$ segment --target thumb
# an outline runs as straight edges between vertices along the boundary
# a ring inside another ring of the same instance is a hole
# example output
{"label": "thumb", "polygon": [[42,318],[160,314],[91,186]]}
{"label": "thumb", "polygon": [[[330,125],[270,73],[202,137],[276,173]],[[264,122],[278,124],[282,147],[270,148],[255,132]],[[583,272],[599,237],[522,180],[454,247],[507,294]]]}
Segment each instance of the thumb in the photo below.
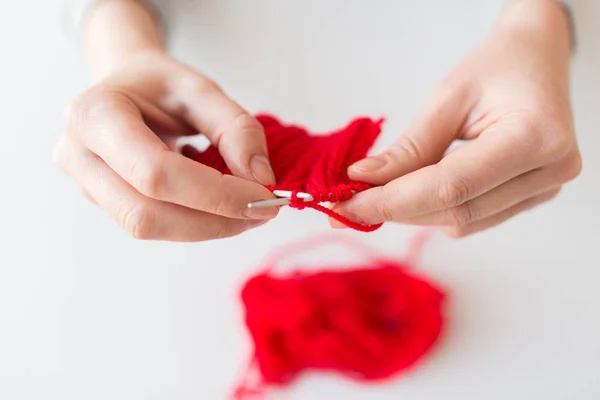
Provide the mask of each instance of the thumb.
{"label": "thumb", "polygon": [[259,121],[226,95],[216,84],[206,78],[200,78],[201,82],[185,89],[186,95],[183,99],[184,105],[184,118],[201,133],[206,136],[213,146],[217,147],[225,162],[233,175],[266,185],[275,184],[275,177],[270,164],[264,130]]}
{"label": "thumb", "polygon": [[421,112],[402,136],[398,139],[385,151],[378,155],[366,158],[355,163],[349,167],[348,174],[351,179],[377,185],[383,185],[394,179],[439,161],[458,134],[464,122],[469,110],[468,94],[441,89],[435,92]]}

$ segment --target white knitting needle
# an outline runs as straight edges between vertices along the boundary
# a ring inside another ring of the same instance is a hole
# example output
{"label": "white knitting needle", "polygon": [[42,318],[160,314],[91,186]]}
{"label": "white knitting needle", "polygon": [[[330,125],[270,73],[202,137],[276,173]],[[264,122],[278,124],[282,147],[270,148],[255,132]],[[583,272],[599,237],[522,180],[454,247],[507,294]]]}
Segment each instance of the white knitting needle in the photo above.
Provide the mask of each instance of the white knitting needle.
{"label": "white knitting needle", "polygon": [[[289,198],[291,199],[292,195],[292,191],[282,190],[274,190],[273,193],[276,197]],[[297,197],[303,199],[308,199],[306,200],[311,201],[313,200],[313,196],[308,193],[302,192],[297,192]]]}
{"label": "white knitting needle", "polygon": [[[248,208],[260,208],[277,206],[290,205],[291,201],[292,192],[283,190],[274,190],[273,193],[275,196],[280,197],[278,199],[268,200],[264,200],[251,203],[248,204]],[[297,197],[302,199],[305,201],[312,201],[314,200],[313,196],[308,193],[302,192],[296,192]],[[352,193],[354,194],[357,192],[353,190]]]}
{"label": "white knitting needle", "polygon": [[[291,202],[292,191],[274,190],[273,193],[275,196],[279,197],[278,199],[266,200],[259,201],[248,204],[248,208],[260,208],[278,206],[289,205]],[[302,199],[305,201],[312,201],[314,200],[313,196],[307,193],[302,192],[298,192],[297,197]]]}

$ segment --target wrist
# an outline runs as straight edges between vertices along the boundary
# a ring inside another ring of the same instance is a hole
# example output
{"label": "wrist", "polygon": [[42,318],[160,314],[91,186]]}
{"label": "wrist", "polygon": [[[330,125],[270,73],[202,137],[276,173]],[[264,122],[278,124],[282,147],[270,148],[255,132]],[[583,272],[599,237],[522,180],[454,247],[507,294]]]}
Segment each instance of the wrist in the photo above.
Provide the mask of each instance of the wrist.
{"label": "wrist", "polygon": [[147,53],[165,53],[165,48],[158,20],[151,10],[139,1],[133,0],[100,0],[90,9],[83,27],[83,43],[85,57],[93,79],[98,80],[109,74],[132,57]]}

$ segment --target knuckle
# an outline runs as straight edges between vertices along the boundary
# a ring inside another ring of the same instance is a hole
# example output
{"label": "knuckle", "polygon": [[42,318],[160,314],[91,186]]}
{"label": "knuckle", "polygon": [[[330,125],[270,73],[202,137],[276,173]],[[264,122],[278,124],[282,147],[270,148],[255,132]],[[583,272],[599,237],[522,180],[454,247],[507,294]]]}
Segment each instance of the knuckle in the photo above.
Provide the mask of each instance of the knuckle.
{"label": "knuckle", "polygon": [[541,149],[544,142],[544,137],[538,123],[537,124],[533,118],[520,114],[518,114],[511,120],[507,123],[511,124],[508,138],[511,142],[511,145],[518,149],[524,149],[522,150],[528,152],[534,149]]}
{"label": "knuckle", "polygon": [[559,182],[563,184],[573,180],[579,176],[582,170],[582,160],[581,156],[578,151],[574,153],[574,154],[568,157],[562,162],[560,164],[560,171],[558,175],[559,179]]}
{"label": "knuckle", "polygon": [[452,226],[456,227],[461,228],[473,222],[475,219],[473,207],[471,206],[469,202],[466,202],[449,210],[449,215]]}
{"label": "knuckle", "polygon": [[77,171],[77,165],[86,161],[86,154],[87,150],[78,146],[77,143],[73,142],[70,138],[63,136],[55,145],[52,151],[52,163],[56,166],[63,172],[74,177],[78,176]]}
{"label": "knuckle", "polygon": [[121,94],[116,91],[100,91],[96,92],[90,92],[81,103],[87,121],[92,122],[104,117],[114,109],[123,106],[125,100],[122,94]]}
{"label": "knuckle", "polygon": [[535,150],[542,158],[543,162],[552,162],[564,158],[570,150],[573,144],[573,135],[571,129],[555,119],[543,114],[532,114],[522,118],[518,137],[519,145],[524,145],[526,148]]}
{"label": "knuckle", "polygon": [[123,106],[125,99],[123,95],[116,91],[111,91],[96,89],[90,89],[69,102],[64,111],[63,116],[66,128],[68,134],[74,137],[79,137],[83,132],[82,128],[93,124],[100,119],[104,118],[115,108]]}
{"label": "knuckle", "polygon": [[377,203],[377,214],[385,221],[393,221],[394,219],[394,214],[392,210],[390,205],[390,201],[385,199],[382,199],[381,201]]}
{"label": "knuckle", "polygon": [[133,186],[141,193],[149,197],[154,197],[152,198],[160,197],[165,179],[164,172],[159,163],[150,161],[142,158],[132,163],[131,174]]}
{"label": "knuckle", "polygon": [[393,193],[392,194],[388,188],[387,190],[385,186],[382,189],[382,195],[378,197],[380,200],[375,203],[376,210],[377,216],[378,214],[383,221],[394,221],[395,217],[393,202],[394,198]]}
{"label": "knuckle", "polygon": [[151,211],[142,205],[133,205],[135,206],[123,207],[117,213],[118,222],[127,233],[132,237],[136,239],[143,240],[152,239],[154,234]]}
{"label": "knuckle", "polygon": [[231,237],[236,235],[244,231],[242,224],[236,221],[228,219],[224,219],[217,225],[214,237],[214,239],[223,239]]}
{"label": "knuckle", "polygon": [[181,83],[183,88],[187,88],[188,91],[194,95],[196,95],[199,93],[209,93],[220,92],[221,90],[218,84],[214,81],[208,78],[202,76],[194,75],[193,76],[183,77]]}
{"label": "knuckle", "polygon": [[545,121],[531,112],[522,111],[520,112],[516,112],[511,115],[520,126],[518,126],[521,137],[527,138],[528,137],[532,137],[532,133],[536,137],[541,132],[540,127],[540,121]]}
{"label": "knuckle", "polygon": [[214,204],[211,212],[217,215],[228,215],[229,213],[229,205],[225,200],[225,196],[218,196],[215,203]]}
{"label": "knuckle", "polygon": [[454,179],[444,180],[439,186],[437,195],[441,206],[447,209],[453,209],[463,204],[473,196],[472,184],[467,180],[463,178],[452,178]]}
{"label": "knuckle", "polygon": [[249,132],[254,131],[262,131],[262,125],[252,116],[247,112],[241,109],[235,117],[233,121],[233,124],[235,128],[241,131]]}
{"label": "knuckle", "polygon": [[546,151],[547,156],[549,160],[554,161],[564,158],[568,153],[571,148],[573,142],[572,137],[569,132],[562,129],[557,129],[546,135],[544,142],[544,147]]}
{"label": "knuckle", "polygon": [[407,157],[419,164],[425,164],[430,160],[426,160],[425,153],[416,140],[410,136],[405,135],[396,143],[395,143],[385,152],[394,162],[398,163],[405,162]]}
{"label": "knuckle", "polygon": [[214,190],[210,190],[213,194],[206,203],[205,211],[213,214],[235,218],[246,219],[241,202],[237,201],[239,197],[239,190],[242,190],[237,181],[238,178],[228,175],[222,175],[220,179],[215,183]]}

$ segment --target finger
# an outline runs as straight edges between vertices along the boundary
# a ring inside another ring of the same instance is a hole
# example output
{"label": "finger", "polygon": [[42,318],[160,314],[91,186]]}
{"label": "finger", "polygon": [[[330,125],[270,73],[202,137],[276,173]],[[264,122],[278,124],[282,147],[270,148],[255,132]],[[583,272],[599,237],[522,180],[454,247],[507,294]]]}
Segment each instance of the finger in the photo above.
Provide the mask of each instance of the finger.
{"label": "finger", "polygon": [[558,187],[574,179],[581,172],[581,158],[575,154],[573,156],[547,167],[528,172],[513,179],[478,197],[453,208],[422,215],[397,222],[420,225],[428,225],[461,227],[490,217],[514,206],[521,202]]}
{"label": "finger", "polygon": [[435,163],[440,160],[457,135],[472,105],[472,97],[468,89],[458,88],[449,89],[445,86],[436,91],[414,122],[408,128],[405,133],[384,152],[376,156],[366,158],[350,166],[348,170],[349,177],[355,180],[362,181],[376,185],[383,185],[396,178],[423,167]]}
{"label": "finger", "polygon": [[82,187],[81,186],[80,190],[83,196],[89,201],[94,204],[97,204],[97,202],[91,195],[87,190]]}
{"label": "finger", "polygon": [[144,118],[144,120],[149,129],[159,137],[163,136],[167,138],[176,135],[185,136],[195,135],[199,133],[191,126],[183,121],[175,118],[157,106],[141,97],[129,94],[129,95],[139,109]]}
{"label": "finger", "polygon": [[533,126],[520,124],[521,121],[504,120],[496,124],[475,140],[453,152],[434,165],[425,167],[396,179],[385,185],[359,193],[350,200],[338,205],[336,211],[349,217],[358,216],[361,223],[372,224],[388,221],[399,221],[425,214],[453,208],[481,195],[519,175],[553,162],[564,154],[562,147],[544,142],[543,137]]}
{"label": "finger", "polygon": [[79,182],[83,183],[85,190],[128,233],[134,238],[149,240],[166,240],[180,242],[194,242],[229,237],[240,233],[248,229],[262,224],[267,221],[234,219],[215,215],[160,201],[143,196],[120,177],[102,160],[71,141],[57,151],[69,154],[58,157],[61,168]]}
{"label": "finger", "polygon": [[186,87],[180,89],[183,94],[182,105],[185,119],[209,139],[213,146],[217,147],[227,165],[234,175],[266,185],[275,184],[275,177],[269,161],[267,146],[263,127],[257,120],[230,98],[213,82],[204,77],[192,84],[185,82]]}
{"label": "finger", "polygon": [[189,136],[198,135],[198,132],[188,124],[181,120],[174,117],[159,107],[141,97],[129,94],[143,116],[144,121],[148,128],[160,138],[171,151],[176,151],[178,146],[180,136]]}
{"label": "finger", "polygon": [[459,238],[467,236],[493,227],[499,225],[520,213],[530,210],[542,204],[552,200],[560,193],[560,188],[557,188],[540,195],[530,198],[499,213],[479,221],[460,227],[446,227],[442,228],[445,234],[454,238]]}
{"label": "finger", "polygon": [[136,104],[129,98],[120,93],[91,93],[81,99],[72,109],[69,115],[69,134],[100,157],[119,175],[139,192],[148,197],[202,211],[233,218],[252,218],[263,219],[276,217],[278,209],[274,208],[248,209],[247,204],[254,201],[274,198],[273,194],[261,185],[229,175],[224,175],[217,171],[169,150],[165,144],[146,126]]}

